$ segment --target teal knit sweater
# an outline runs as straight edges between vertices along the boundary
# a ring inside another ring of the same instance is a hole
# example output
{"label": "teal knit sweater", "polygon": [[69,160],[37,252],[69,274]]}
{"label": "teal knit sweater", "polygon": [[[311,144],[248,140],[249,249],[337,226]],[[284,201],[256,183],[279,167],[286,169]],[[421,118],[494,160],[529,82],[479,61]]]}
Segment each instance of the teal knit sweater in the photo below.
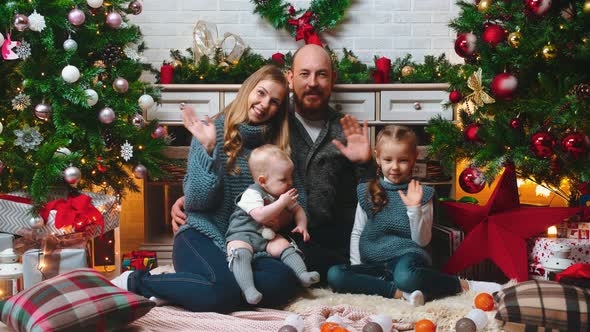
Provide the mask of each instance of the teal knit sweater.
{"label": "teal knit sweater", "polygon": [[[367,222],[361,234],[359,245],[361,260],[364,263],[378,263],[385,262],[408,253],[416,253],[422,255],[430,262],[429,254],[415,242],[411,238],[411,232],[407,209],[400,197],[398,189],[407,194],[408,183],[402,184],[395,184],[387,182],[382,179],[380,183],[386,191],[389,199],[388,204],[379,212],[375,214],[372,212],[373,204],[368,193],[368,183],[362,183],[357,188],[357,193],[360,205],[366,213],[368,218]],[[433,196],[434,191],[431,187],[423,186],[423,192],[422,205],[426,204]]]}
{"label": "teal knit sweater", "polygon": [[[225,252],[225,236],[229,223],[229,219],[235,208],[235,198],[252,184],[253,180],[247,165],[247,160],[252,150],[264,144],[271,143],[266,134],[269,125],[254,125],[242,124],[238,127],[243,144],[242,149],[236,160],[236,164],[241,170],[240,174],[230,175],[225,167],[228,157],[223,151],[223,130],[224,116],[214,120],[217,136],[216,145],[210,157],[198,140],[193,138],[188,158],[187,172],[184,178],[183,187],[185,198],[185,209],[188,216],[187,223],[179,229],[179,233],[190,227],[209,237]],[[303,193],[301,186],[302,181],[294,177],[294,185],[300,193],[299,202],[305,209]]]}

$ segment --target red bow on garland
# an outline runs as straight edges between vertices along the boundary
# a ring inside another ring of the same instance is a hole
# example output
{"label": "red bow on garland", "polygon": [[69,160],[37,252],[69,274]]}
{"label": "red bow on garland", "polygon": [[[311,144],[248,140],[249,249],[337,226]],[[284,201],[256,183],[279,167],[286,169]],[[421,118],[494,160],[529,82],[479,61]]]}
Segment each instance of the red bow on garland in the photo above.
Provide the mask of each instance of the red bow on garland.
{"label": "red bow on garland", "polygon": [[60,228],[67,226],[72,226],[76,232],[84,231],[85,227],[91,224],[101,225],[104,233],[104,220],[102,215],[98,209],[91,204],[92,199],[89,196],[82,194],[75,197],[69,196],[67,200],[60,199],[49,202],[44,206],[40,212],[40,216],[47,221],[51,210],[57,210],[55,221],[55,227]]}
{"label": "red bow on garland", "polygon": [[313,26],[309,22],[311,19],[312,12],[306,11],[303,15],[296,19],[289,19],[288,22],[291,25],[297,26],[296,35],[295,37],[296,41],[303,39],[306,44],[315,44],[321,46],[323,46],[319,38],[315,32]]}

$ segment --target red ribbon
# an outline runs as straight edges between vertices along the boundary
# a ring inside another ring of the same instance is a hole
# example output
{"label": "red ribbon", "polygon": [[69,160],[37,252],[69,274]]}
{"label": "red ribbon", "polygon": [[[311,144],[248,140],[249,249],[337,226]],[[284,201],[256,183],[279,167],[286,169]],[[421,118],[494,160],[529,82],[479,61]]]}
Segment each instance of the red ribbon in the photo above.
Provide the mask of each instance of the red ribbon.
{"label": "red ribbon", "polygon": [[56,228],[61,228],[65,226],[72,226],[77,232],[84,231],[85,227],[91,224],[101,225],[103,233],[104,231],[104,222],[103,217],[99,210],[91,204],[92,199],[89,196],[82,194],[75,197],[69,196],[67,200],[60,199],[49,202],[40,210],[40,215],[44,220],[48,220],[49,212],[52,210],[56,210],[55,225]]}
{"label": "red ribbon", "polygon": [[289,19],[288,24],[292,25],[297,26],[296,35],[295,37],[296,41],[303,39],[306,44],[314,44],[322,46],[322,44],[314,30],[313,26],[309,22],[311,19],[312,12],[306,11],[303,15],[296,19]]}

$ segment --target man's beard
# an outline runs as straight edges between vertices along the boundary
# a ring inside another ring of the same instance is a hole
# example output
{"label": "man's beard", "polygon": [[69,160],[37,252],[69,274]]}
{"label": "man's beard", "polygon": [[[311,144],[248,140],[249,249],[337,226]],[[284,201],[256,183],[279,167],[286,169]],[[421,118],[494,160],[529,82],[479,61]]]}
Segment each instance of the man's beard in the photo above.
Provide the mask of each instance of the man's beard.
{"label": "man's beard", "polygon": [[[304,100],[299,98],[298,94],[293,94],[293,101],[295,105],[295,110],[303,117],[310,120],[315,120],[322,119],[327,111],[328,110],[329,98],[323,99],[324,96],[320,93],[318,93],[319,97],[323,100],[316,106],[305,105]],[[310,93],[304,93],[303,99],[305,98],[305,95]]]}

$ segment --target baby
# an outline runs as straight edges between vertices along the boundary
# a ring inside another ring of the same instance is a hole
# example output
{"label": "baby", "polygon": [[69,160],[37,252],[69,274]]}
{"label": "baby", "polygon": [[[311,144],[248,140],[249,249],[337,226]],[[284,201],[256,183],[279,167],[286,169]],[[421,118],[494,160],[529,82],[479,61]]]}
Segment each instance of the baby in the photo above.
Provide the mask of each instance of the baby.
{"label": "baby", "polygon": [[230,222],[226,235],[227,248],[229,265],[248,303],[253,304],[259,303],[263,295],[255,288],[251,264],[253,253],[265,251],[274,257],[278,257],[294,271],[304,287],[308,287],[312,284],[319,282],[319,272],[308,272],[304,262],[294,246],[282,236],[274,233],[271,227],[280,214],[287,210],[294,218],[296,226],[291,233],[300,233],[305,241],[309,240],[310,236],[307,230],[307,218],[304,210],[297,202],[298,194],[296,189],[292,188],[292,174],[294,166],[287,153],[276,146],[267,144],[253,150],[248,161],[248,165],[255,183],[249,186],[237,199],[237,208],[230,218]]}

